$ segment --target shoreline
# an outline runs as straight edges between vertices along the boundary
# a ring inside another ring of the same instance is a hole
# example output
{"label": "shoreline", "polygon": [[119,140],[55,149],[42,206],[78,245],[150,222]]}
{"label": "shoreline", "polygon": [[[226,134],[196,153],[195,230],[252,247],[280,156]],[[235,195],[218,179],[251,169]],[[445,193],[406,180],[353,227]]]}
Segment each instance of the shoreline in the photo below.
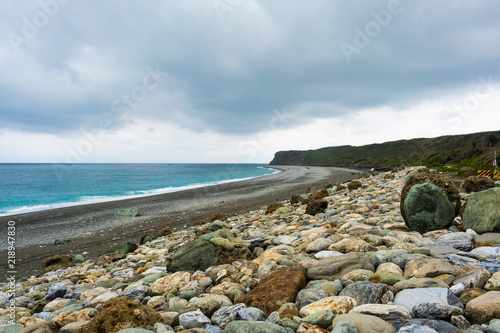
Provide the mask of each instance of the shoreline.
{"label": "shoreline", "polygon": [[[230,179],[203,183],[196,183],[189,185],[185,185],[176,187],[161,188],[145,191],[149,193],[135,194],[122,194],[115,196],[110,196],[105,199],[87,202],[83,201],[72,201],[63,203],[43,204],[38,206],[49,206],[54,205],[54,207],[44,208],[31,210],[28,206],[25,211],[23,211],[12,213],[1,213],[0,218],[8,218],[12,216],[22,215],[26,214],[58,209],[63,208],[69,208],[77,206],[102,203],[132,199],[178,192],[188,190],[195,190],[202,187],[215,186],[227,183],[243,181],[265,176],[284,171],[278,167],[264,165],[260,167],[264,169],[274,170],[277,171],[270,174],[261,175],[252,177]],[[32,208],[37,206],[31,206]],[[18,208],[17,210],[22,208]]]}
{"label": "shoreline", "polygon": [[[304,194],[309,187],[323,188],[328,184],[341,183],[355,178],[359,171],[350,169],[327,167],[271,166],[276,169],[283,169],[281,172],[240,181],[230,182],[187,190],[128,199],[81,205],[0,217],[0,224],[5,225],[9,221],[16,221],[16,268],[18,272],[18,278],[38,274],[41,270],[41,261],[56,254],[84,254],[85,259],[94,258],[114,245],[127,242],[139,243],[140,238],[149,230],[160,230],[167,227],[175,231],[191,226],[198,220],[208,221],[214,213],[220,212],[230,215],[260,209],[274,202],[289,199],[292,194]],[[139,217],[127,217],[115,215],[117,210],[135,207],[139,208]],[[53,242],[59,238],[73,238],[72,242],[54,247]],[[0,257],[6,257],[6,237],[0,240]],[[8,263],[0,263],[0,269],[6,269]]]}

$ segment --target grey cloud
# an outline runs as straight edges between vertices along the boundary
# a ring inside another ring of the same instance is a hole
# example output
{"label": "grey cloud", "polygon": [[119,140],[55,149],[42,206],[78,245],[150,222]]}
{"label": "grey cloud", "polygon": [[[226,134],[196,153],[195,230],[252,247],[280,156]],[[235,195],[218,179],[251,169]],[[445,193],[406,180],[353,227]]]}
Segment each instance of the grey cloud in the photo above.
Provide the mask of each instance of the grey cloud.
{"label": "grey cloud", "polygon": [[[275,109],[285,108],[298,116],[290,127],[324,117],[338,117],[363,108],[390,106],[402,107],[447,91],[477,84],[477,77],[491,75],[497,82],[500,72],[497,61],[500,55],[500,8],[490,1],[460,2],[421,2],[401,0],[399,13],[392,15],[386,27],[379,25],[381,31],[347,61],[340,47],[342,42],[354,45],[358,27],[362,32],[370,22],[377,22],[374,14],[387,9],[391,1],[350,2],[340,1],[317,1],[311,4],[300,1],[244,1],[226,13],[222,22],[211,1],[151,1],[139,4],[116,1],[83,4],[72,0],[57,13],[19,53],[13,52],[3,40],[0,67],[5,76],[0,79],[0,94],[7,97],[0,107],[1,127],[19,128],[29,131],[55,132],[75,130],[85,126],[96,126],[98,119],[109,117],[112,101],[142,83],[146,66],[159,66],[169,77],[132,111],[131,116],[170,122],[195,130],[212,130],[224,133],[255,133],[266,127]],[[1,33],[20,30],[23,16],[29,17],[38,8],[35,1],[31,6],[21,8],[18,2],[8,1],[1,5],[2,12],[13,12]],[[10,76],[15,77],[20,69],[27,80],[37,77],[23,89],[11,84]],[[17,58],[23,59],[27,54],[36,60],[36,66],[16,62]],[[112,114],[114,126],[122,126],[126,121]],[[42,95],[36,93],[39,89],[48,92]],[[37,79],[45,73],[45,81]]]}

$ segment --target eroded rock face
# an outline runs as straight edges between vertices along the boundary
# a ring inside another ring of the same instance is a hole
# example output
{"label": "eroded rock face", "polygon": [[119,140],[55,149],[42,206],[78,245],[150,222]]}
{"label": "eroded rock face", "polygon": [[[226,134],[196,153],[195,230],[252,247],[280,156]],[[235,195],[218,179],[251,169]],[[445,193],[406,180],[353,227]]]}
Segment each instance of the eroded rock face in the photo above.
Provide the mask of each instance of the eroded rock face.
{"label": "eroded rock face", "polygon": [[298,268],[285,268],[273,273],[260,281],[258,285],[250,292],[235,300],[235,303],[243,303],[250,307],[256,307],[262,310],[268,317],[271,312],[276,311],[284,304],[294,302],[299,291],[305,288],[306,282],[306,278],[305,269],[296,267]]}
{"label": "eroded rock face", "polygon": [[101,333],[116,332],[123,329],[136,327],[139,328],[145,328],[148,326],[153,326],[157,323],[162,321],[162,317],[154,310],[142,304],[127,297],[117,297],[108,301],[102,305],[99,312],[90,323],[86,333]]}
{"label": "eroded rock face", "polygon": [[441,188],[453,207],[455,211],[455,216],[457,216],[459,212],[461,205],[460,197],[458,188],[454,184],[450,177],[442,174],[418,173],[409,178],[403,188],[401,193],[401,197],[400,204],[401,214],[407,226],[410,227],[408,223],[408,219],[405,211],[404,202],[406,199],[410,190],[413,186],[417,184],[430,183],[435,185]]}

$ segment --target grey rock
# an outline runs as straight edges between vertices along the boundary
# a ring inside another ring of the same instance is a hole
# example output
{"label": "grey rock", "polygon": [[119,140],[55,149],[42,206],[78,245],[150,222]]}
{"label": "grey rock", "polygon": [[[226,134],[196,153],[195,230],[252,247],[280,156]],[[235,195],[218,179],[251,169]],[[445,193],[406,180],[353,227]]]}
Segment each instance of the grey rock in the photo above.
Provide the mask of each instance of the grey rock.
{"label": "grey rock", "polygon": [[484,267],[478,267],[466,273],[459,276],[453,281],[453,285],[457,285],[461,283],[465,286],[465,289],[476,288],[483,288],[487,281],[491,275]]}
{"label": "grey rock", "polygon": [[240,321],[232,321],[224,328],[224,333],[289,333],[286,329],[278,325],[267,322],[262,322]]}
{"label": "grey rock", "polygon": [[333,333],[358,333],[358,331],[355,325],[352,323],[348,321],[342,321],[338,322],[334,329],[330,332]]}
{"label": "grey rock", "polygon": [[412,311],[414,307],[422,303],[429,302],[437,302],[443,304],[455,306],[463,309],[463,305],[455,294],[454,294],[447,288],[417,288],[413,289],[408,289],[402,290],[396,294],[394,301],[394,305],[398,305],[403,307],[407,309],[408,311]]}
{"label": "grey rock", "polygon": [[140,286],[140,287],[132,289],[132,290],[122,292],[117,296],[125,296],[138,301],[142,301],[146,295],[150,290],[149,287],[145,286]]}
{"label": "grey rock", "polygon": [[423,234],[423,233],[448,227],[455,216],[455,209],[446,196],[441,188],[431,183],[425,183],[413,185],[403,203],[405,213],[408,220],[408,224],[410,228]]}
{"label": "grey rock", "polygon": [[223,330],[219,327],[214,325],[208,324],[204,326],[203,325],[203,330],[204,329],[210,333],[223,333]]}
{"label": "grey rock", "polygon": [[[413,319],[403,326],[402,328],[405,327],[413,325],[420,326],[426,326],[440,333],[453,333],[458,331],[460,330],[456,326],[452,325],[445,321],[440,320],[422,319]],[[411,332],[426,332],[424,331],[408,331]],[[405,332],[407,331],[403,331],[401,332]]]}
{"label": "grey rock", "polygon": [[268,317],[266,320],[266,322],[269,322],[275,324],[280,324],[281,319],[279,313],[277,311],[273,311]]}
{"label": "grey rock", "polygon": [[189,329],[194,328],[201,328],[205,325],[207,324],[211,324],[211,320],[201,312],[199,311],[190,311],[192,312],[187,312],[180,315],[179,318],[179,324],[185,328]]}
{"label": "grey rock", "polygon": [[439,333],[439,332],[427,326],[412,324],[410,325],[401,327],[397,332],[398,333]]}
{"label": "grey rock", "polygon": [[374,270],[374,267],[372,263],[371,257],[367,254],[359,252],[351,252],[341,256],[329,257],[321,260],[311,267],[307,269],[307,278],[314,280],[328,280],[332,281],[340,278],[345,274],[355,269],[363,269]]}
{"label": "grey rock", "polygon": [[375,316],[380,318],[386,321],[392,325],[396,327],[397,325],[401,326],[412,319],[411,313],[405,308],[400,306],[395,305],[381,304],[366,304],[355,307],[348,313],[358,313]]}
{"label": "grey rock", "polygon": [[238,311],[242,309],[246,308],[246,305],[242,303],[239,303],[232,306],[226,307],[221,308],[214,313],[211,318],[213,324],[214,324],[224,329],[227,324],[234,320]]}
{"label": "grey rock", "polygon": [[214,246],[208,240],[202,239],[198,239],[188,242],[183,245],[176,251],[174,251],[172,255],[168,257],[168,261],[166,267],[169,272],[186,271],[191,271],[204,270],[211,266],[217,266],[221,250],[221,249]]}
{"label": "grey rock", "polygon": [[349,296],[356,300],[358,305],[373,303],[379,303],[382,297],[391,287],[387,285],[382,283],[376,283],[368,281],[359,281],[351,284],[344,288],[339,294],[339,296]]}
{"label": "grey rock", "polygon": [[495,258],[499,256],[500,256],[500,247],[496,247],[482,246],[484,247],[479,247],[472,250],[471,253],[477,254],[478,256],[483,257]]}
{"label": "grey rock", "polygon": [[255,307],[250,307],[243,309],[239,310],[236,314],[235,320],[254,321],[265,321],[265,313],[261,310]]}
{"label": "grey rock", "polygon": [[413,317],[417,318],[421,318],[441,320],[449,320],[452,316],[463,315],[463,309],[453,306],[445,304],[434,302],[426,302],[418,305],[413,308]]}
{"label": "grey rock", "polygon": [[120,330],[115,333],[155,333],[155,331],[153,331],[141,328],[129,328],[121,330]]}
{"label": "grey rock", "polygon": [[299,310],[303,307],[309,304],[324,298],[328,297],[328,293],[325,290],[321,289],[310,288],[306,289],[303,289],[298,293],[296,297],[295,302],[296,305]]}
{"label": "grey rock", "polygon": [[496,319],[498,320],[494,320],[490,321],[490,322],[486,331],[486,333],[500,333],[500,319]]}
{"label": "grey rock", "polygon": [[469,265],[474,265],[479,263],[479,260],[474,259],[469,257],[458,255],[460,254],[451,254],[443,257],[443,259],[447,259],[451,261],[453,265],[459,266],[463,267]]}
{"label": "grey rock", "polygon": [[474,247],[474,241],[472,240],[439,240],[434,244],[437,246],[449,246],[455,249],[462,251],[471,251]]}
{"label": "grey rock", "polygon": [[476,265],[476,266],[483,267],[489,271],[491,273],[489,274],[494,274],[496,272],[500,271],[500,259],[487,259],[477,264]]}
{"label": "grey rock", "polygon": [[62,288],[58,288],[46,296],[45,295],[45,300],[54,300],[58,298],[61,298],[67,293],[68,289],[67,287],[60,287]]}

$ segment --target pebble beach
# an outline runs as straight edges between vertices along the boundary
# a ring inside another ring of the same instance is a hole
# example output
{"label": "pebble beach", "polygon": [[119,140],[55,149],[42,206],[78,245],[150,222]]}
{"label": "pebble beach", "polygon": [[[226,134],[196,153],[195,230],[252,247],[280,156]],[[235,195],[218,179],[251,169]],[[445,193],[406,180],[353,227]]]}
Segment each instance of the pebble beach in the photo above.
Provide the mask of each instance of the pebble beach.
{"label": "pebble beach", "polygon": [[[416,167],[388,172],[369,172],[353,181],[313,187],[309,192],[289,192],[287,200],[269,202],[260,209],[231,215],[222,210],[208,221],[201,221],[182,230],[167,227],[157,233],[145,234],[141,242],[118,244],[112,251],[89,259],[77,254],[60,254],[44,260],[42,274],[0,285],[0,332],[65,333],[75,332],[166,333],[178,332],[219,333],[269,332],[284,333],[447,332],[500,332],[500,243],[499,222],[495,220],[500,204],[497,200],[498,187],[478,192],[448,194],[459,206],[453,206],[440,191],[435,213],[450,220],[441,227],[422,225],[428,216],[422,217],[422,206],[413,215],[409,199],[416,195],[411,188],[405,200],[405,218],[401,211],[402,188],[420,173]],[[489,200],[476,195],[484,192],[494,199],[488,209],[493,215],[489,222],[470,221],[474,209]],[[435,187],[413,185],[429,194]],[[468,202],[465,212],[455,213],[464,202]]]}

